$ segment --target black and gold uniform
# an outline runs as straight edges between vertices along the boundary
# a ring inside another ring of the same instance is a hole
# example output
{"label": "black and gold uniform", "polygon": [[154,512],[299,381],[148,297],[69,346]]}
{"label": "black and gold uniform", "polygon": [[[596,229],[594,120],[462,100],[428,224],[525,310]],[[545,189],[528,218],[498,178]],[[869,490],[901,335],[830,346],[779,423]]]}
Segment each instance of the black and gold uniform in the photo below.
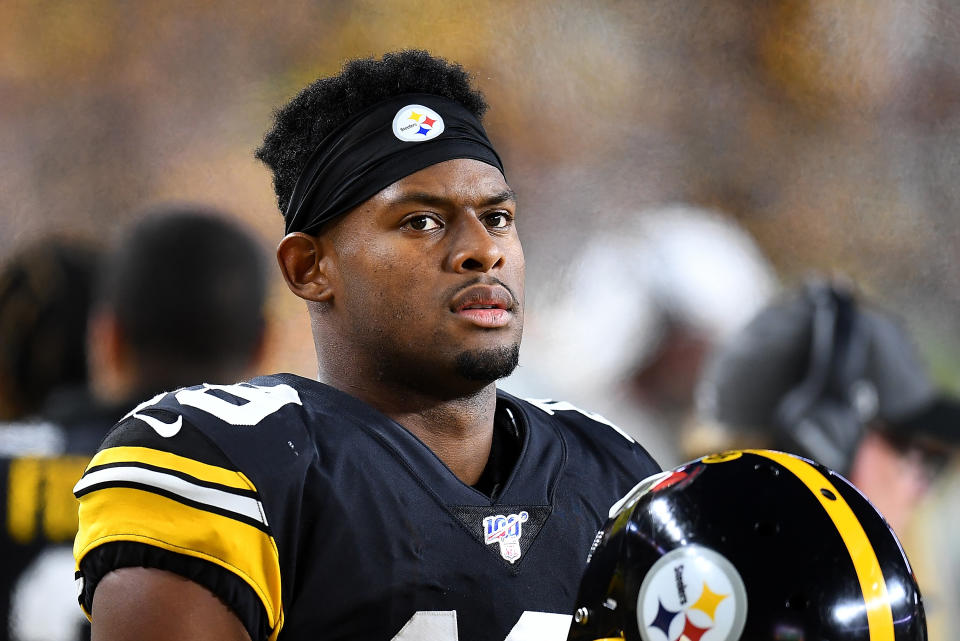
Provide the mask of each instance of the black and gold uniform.
{"label": "black and gold uniform", "polygon": [[[0,557],[0,640],[21,641],[44,638],[53,641],[77,641],[88,637],[86,621],[76,616],[77,609],[73,599],[74,589],[69,573],[73,564],[69,544],[77,533],[77,508],[71,490],[90,459],[90,454],[71,453],[61,448],[66,436],[61,426],[48,422],[0,423],[0,522],[2,526],[0,537],[4,552]],[[19,451],[10,451],[10,447],[19,448],[19,443],[27,447]]]}
{"label": "black and gold uniform", "polygon": [[588,550],[611,505],[633,485],[659,468],[640,446],[599,417],[586,414],[565,403],[523,401],[499,390],[492,457],[477,487],[465,486],[416,436],[365,403],[321,383],[291,375],[275,375],[232,386],[199,385],[155,398],[134,409],[107,437],[74,491],[80,502],[80,530],[75,543],[81,605],[89,612],[97,582],[110,570],[130,565],[171,569],[207,587],[234,609],[253,639],[476,640],[564,639]]}
{"label": "black and gold uniform", "polygon": [[40,417],[17,422],[0,423],[0,537],[4,552],[0,557],[0,641],[81,641],[89,638],[89,623],[76,607],[76,593],[71,574],[74,564],[71,546],[77,532],[77,503],[71,491],[106,432],[125,411],[98,405],[83,390],[67,388],[56,391]]}

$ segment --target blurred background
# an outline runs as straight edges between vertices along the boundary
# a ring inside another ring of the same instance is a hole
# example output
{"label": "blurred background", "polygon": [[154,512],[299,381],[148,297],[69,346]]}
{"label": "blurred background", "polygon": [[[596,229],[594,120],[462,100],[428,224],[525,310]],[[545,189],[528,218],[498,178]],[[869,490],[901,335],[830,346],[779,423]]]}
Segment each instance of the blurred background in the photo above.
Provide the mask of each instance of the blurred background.
{"label": "blurred background", "polygon": [[[528,314],[521,368],[504,386],[523,395],[565,397],[626,424],[667,467],[683,460],[670,428],[691,411],[692,387],[705,354],[772,297],[811,274],[845,277],[869,298],[901,316],[940,387],[957,392],[960,380],[960,5],[949,0],[744,0],[451,2],[438,0],[244,2],[215,0],[135,4],[118,0],[8,0],[0,4],[0,260],[50,233],[104,245],[152,204],[189,200],[226,210],[254,231],[269,253],[281,238],[282,224],[268,173],[252,156],[270,122],[272,110],[318,76],[335,73],[345,59],[416,46],[460,62],[471,71],[492,105],[485,123],[521,199],[519,225],[528,261]],[[315,355],[304,305],[287,291],[275,269],[270,281],[268,345],[262,371],[315,375]]]}
{"label": "blurred background", "polygon": [[[489,98],[488,130],[506,162],[508,179],[522,196],[520,227],[528,259],[531,333],[541,297],[563,289],[571,257],[589,238],[644,217],[645,210],[676,202],[707,208],[739,224],[754,240],[781,284],[814,272],[847,274],[873,297],[902,311],[940,379],[956,386],[960,351],[960,227],[957,223],[960,104],[960,7],[949,0],[754,1],[578,2],[321,1],[132,3],[115,0],[11,2],[0,3],[0,258],[49,231],[107,241],[112,231],[147,205],[168,200],[195,200],[231,211],[255,229],[268,250],[276,246],[282,228],[268,173],[251,155],[270,123],[271,111],[316,77],[337,71],[344,59],[408,47],[422,47],[465,64]],[[314,356],[304,309],[274,275],[270,314],[275,323],[265,371],[314,372]]]}

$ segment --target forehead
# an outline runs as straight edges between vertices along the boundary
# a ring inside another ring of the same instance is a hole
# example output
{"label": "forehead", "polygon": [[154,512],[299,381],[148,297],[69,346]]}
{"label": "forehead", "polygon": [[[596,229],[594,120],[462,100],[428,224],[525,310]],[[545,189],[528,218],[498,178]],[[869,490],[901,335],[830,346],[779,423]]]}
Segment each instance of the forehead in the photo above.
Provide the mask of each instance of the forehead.
{"label": "forehead", "polygon": [[393,183],[376,194],[371,200],[384,206],[419,194],[445,200],[468,203],[478,201],[485,202],[492,197],[512,192],[500,170],[482,161],[471,159],[452,159],[428,167]]}

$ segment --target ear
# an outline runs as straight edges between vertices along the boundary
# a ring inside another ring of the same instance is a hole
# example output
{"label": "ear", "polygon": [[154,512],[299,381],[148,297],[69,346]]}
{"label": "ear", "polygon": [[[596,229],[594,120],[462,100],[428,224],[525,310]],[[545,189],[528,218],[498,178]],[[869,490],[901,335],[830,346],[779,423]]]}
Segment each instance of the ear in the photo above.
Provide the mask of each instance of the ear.
{"label": "ear", "polygon": [[328,302],[334,299],[329,270],[332,266],[328,250],[322,238],[299,232],[295,232],[283,237],[277,249],[278,262],[287,285],[294,294],[308,301]]}

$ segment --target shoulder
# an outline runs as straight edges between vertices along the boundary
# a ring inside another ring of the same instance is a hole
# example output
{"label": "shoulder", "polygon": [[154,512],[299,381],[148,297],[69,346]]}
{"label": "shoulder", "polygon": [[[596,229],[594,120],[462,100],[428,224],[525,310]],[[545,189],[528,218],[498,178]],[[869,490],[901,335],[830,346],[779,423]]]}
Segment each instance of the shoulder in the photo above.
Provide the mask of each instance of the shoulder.
{"label": "shoulder", "polygon": [[[302,394],[307,380],[281,375],[260,377],[240,383],[221,385],[205,383],[161,394],[143,402],[126,414],[124,419],[149,417],[156,412],[174,413],[184,417],[199,425],[222,424],[240,427],[252,427],[268,421],[272,416],[288,406],[294,408],[303,406]],[[162,433],[170,429],[148,418],[144,421]]]}
{"label": "shoulder", "polygon": [[554,429],[566,443],[568,449],[580,456],[593,456],[622,461],[645,474],[660,471],[660,467],[641,444],[637,443],[629,434],[601,415],[579,407],[567,401],[547,399],[521,399],[501,390],[497,395],[508,407],[523,414],[532,429]]}
{"label": "shoulder", "polygon": [[522,399],[498,389],[498,398],[513,409],[519,409],[531,420],[561,426],[567,430],[588,435],[593,438],[608,438],[612,441],[628,444],[636,444],[635,440],[615,424],[599,414],[576,406],[570,402],[561,400],[528,398]]}
{"label": "shoulder", "polygon": [[[161,496],[194,508],[238,520],[265,531],[268,526],[265,510],[292,485],[300,484],[313,457],[306,455],[307,425],[297,381],[271,375],[232,385],[203,384],[160,394],[133,407],[106,435],[74,492],[87,505],[98,504],[97,510],[110,509],[110,504],[87,500],[86,496],[116,494],[135,497],[138,505],[156,500],[145,493]],[[137,489],[140,494],[130,495],[128,489]]]}
{"label": "shoulder", "polygon": [[218,445],[227,451],[302,434],[308,424],[322,422],[322,414],[332,411],[326,405],[335,404],[335,398],[326,386],[290,374],[258,377],[241,383],[222,385],[205,383],[160,394],[141,403],[125,414],[104,440],[101,449],[122,446],[160,446],[163,450],[180,446],[203,448],[201,441]]}
{"label": "shoulder", "polygon": [[129,566],[155,567],[181,574],[206,586],[241,613],[261,610],[270,629],[278,625],[281,606],[280,558],[276,541],[296,538],[297,521],[290,518],[288,497],[297,495],[312,459],[307,448],[290,445],[303,443],[306,427],[299,381],[271,376],[233,385],[199,385],[161,394],[136,406],[111,430],[73,490],[79,501],[79,529],[74,548],[78,566],[84,579],[82,604],[89,609],[97,582],[113,568]]}

